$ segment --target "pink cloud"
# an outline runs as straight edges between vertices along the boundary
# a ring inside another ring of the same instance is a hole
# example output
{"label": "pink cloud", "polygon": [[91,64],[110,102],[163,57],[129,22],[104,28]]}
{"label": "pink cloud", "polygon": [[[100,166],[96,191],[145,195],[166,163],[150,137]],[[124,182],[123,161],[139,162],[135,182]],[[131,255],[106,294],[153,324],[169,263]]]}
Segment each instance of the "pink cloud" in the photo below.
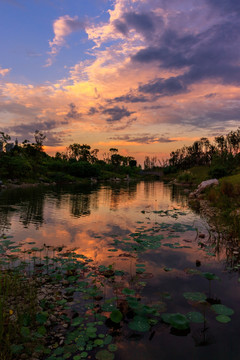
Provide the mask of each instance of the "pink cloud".
{"label": "pink cloud", "polygon": [[5,75],[11,71],[11,70],[12,69],[8,68],[3,69],[0,65],[0,75],[4,77]]}
{"label": "pink cloud", "polygon": [[78,16],[76,16],[72,17],[68,15],[65,15],[60,17],[53,22],[53,31],[55,36],[54,37],[52,41],[49,41],[49,43],[51,50],[49,53],[51,55],[47,60],[47,62],[45,66],[50,66],[52,65],[53,57],[57,55],[57,54],[60,50],[66,43],[65,38],[71,34],[72,32],[76,32],[84,29],[85,27],[85,22],[78,19]]}

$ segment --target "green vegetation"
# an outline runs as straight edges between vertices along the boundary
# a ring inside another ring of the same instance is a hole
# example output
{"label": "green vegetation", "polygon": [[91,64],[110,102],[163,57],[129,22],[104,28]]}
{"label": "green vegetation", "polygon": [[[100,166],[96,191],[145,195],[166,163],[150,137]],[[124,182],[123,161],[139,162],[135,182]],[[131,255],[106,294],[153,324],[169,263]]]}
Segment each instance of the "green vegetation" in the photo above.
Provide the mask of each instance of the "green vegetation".
{"label": "green vegetation", "polygon": [[0,180],[13,180],[16,182],[39,182],[39,180],[43,182],[70,182],[85,178],[95,178],[106,179],[118,177],[122,179],[127,176],[134,177],[138,176],[139,172],[136,161],[133,157],[119,155],[117,149],[110,149],[104,160],[99,160],[97,156],[99,149],[93,149],[92,151],[90,146],[85,144],[79,144],[75,143],[70,145],[64,153],[56,153],[55,157],[51,157],[43,151],[43,144],[45,137],[40,131],[35,131],[35,143],[30,143],[27,139],[20,145],[16,139],[15,144],[9,142],[11,137],[0,132]]}
{"label": "green vegetation", "polygon": [[223,178],[221,177],[237,174],[240,170],[240,155],[239,151],[240,147],[240,128],[235,131],[232,131],[225,136],[221,135],[216,137],[212,144],[207,138],[202,138],[199,140],[194,142],[193,145],[184,147],[175,151],[171,152],[168,164],[165,164],[163,169],[165,175],[171,175],[177,177],[178,182],[198,183],[209,178]]}

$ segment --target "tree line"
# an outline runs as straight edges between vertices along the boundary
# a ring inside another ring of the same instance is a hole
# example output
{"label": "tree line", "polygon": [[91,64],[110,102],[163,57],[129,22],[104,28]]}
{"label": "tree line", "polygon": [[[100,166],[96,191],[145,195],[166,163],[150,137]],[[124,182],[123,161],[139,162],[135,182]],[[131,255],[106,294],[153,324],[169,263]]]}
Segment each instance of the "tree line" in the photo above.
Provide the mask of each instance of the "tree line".
{"label": "tree line", "polygon": [[212,143],[207,137],[203,137],[199,140],[194,142],[191,146],[184,146],[181,148],[171,152],[168,162],[167,170],[171,171],[188,169],[194,166],[199,166],[203,165],[211,167],[210,171],[213,176],[220,177],[230,174],[236,167],[240,165],[240,128],[236,129],[238,130],[232,131],[225,135],[216,136]]}
{"label": "tree line", "polygon": [[75,143],[68,146],[65,152],[58,152],[53,156],[49,156],[44,150],[44,142],[46,137],[43,132],[36,130],[34,134],[35,142],[31,142],[25,139],[20,145],[17,139],[11,144],[11,137],[3,132],[0,132],[0,179],[26,179],[33,180],[39,178],[44,180],[63,181],[68,181],[73,180],[73,177],[99,177],[104,176],[109,177],[116,174],[125,175],[133,175],[138,173],[137,163],[133,156],[124,156],[118,153],[118,149],[114,148],[110,148],[108,153],[105,153],[102,160],[98,159],[99,149],[91,149],[91,146],[87,144],[81,144]]}

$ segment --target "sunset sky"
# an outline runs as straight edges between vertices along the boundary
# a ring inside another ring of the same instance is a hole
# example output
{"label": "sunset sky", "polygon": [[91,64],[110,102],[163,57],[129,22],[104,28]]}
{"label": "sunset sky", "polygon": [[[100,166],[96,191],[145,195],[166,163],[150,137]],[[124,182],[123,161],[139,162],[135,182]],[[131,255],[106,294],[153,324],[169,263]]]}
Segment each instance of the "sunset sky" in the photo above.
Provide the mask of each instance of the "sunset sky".
{"label": "sunset sky", "polygon": [[146,155],[166,158],[171,151],[204,136],[211,138],[237,128],[240,124],[240,0],[69,0],[0,0],[0,129],[15,138],[32,140],[35,129],[42,130],[46,135],[46,151],[53,156],[56,151],[64,151],[67,145],[75,142],[89,144],[93,148],[99,148],[102,153],[112,147],[118,148],[121,154],[135,156],[141,163]]}

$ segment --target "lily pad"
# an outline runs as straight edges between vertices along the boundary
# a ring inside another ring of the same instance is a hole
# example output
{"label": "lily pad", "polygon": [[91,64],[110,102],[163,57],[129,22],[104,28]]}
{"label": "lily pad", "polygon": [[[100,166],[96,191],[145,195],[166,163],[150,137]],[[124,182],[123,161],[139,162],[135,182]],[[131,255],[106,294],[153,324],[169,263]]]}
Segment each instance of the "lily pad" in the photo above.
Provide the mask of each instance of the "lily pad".
{"label": "lily pad", "polygon": [[204,316],[199,312],[190,312],[186,314],[187,319],[191,322],[196,323],[203,323],[204,321]]}
{"label": "lily pad", "polygon": [[110,316],[111,320],[115,323],[120,323],[123,317],[122,313],[118,310],[113,310]]}
{"label": "lily pad", "polygon": [[117,351],[118,347],[116,344],[112,344],[108,345],[108,350],[112,352],[113,352]]}
{"label": "lily pad", "polygon": [[97,352],[95,356],[96,359],[99,360],[113,360],[115,356],[112,352],[111,354],[108,350],[101,350]]}
{"label": "lily pad", "polygon": [[219,304],[214,304],[216,305],[212,305],[211,308],[213,310],[218,314],[221,315],[226,315],[228,316],[234,314],[234,310],[231,310],[233,309],[227,307],[227,306]]}
{"label": "lily pad", "polygon": [[133,320],[128,324],[130,329],[134,330],[135,331],[144,332],[149,331],[150,327],[150,326],[146,318],[139,316],[135,316]]}
{"label": "lily pad", "polygon": [[222,323],[227,323],[231,321],[231,318],[229,316],[225,315],[218,315],[216,318],[216,320]]}
{"label": "lily pad", "polygon": [[186,316],[183,315],[179,313],[175,313],[177,314],[171,314],[169,321],[170,321],[171,326],[175,328],[176,329],[180,330],[184,330],[189,328],[189,322]]}
{"label": "lily pad", "polygon": [[194,301],[198,302],[205,301],[207,297],[204,293],[196,292],[187,292],[183,293],[183,296],[188,300]]}
{"label": "lily pad", "polygon": [[123,294],[128,295],[134,295],[135,293],[135,291],[131,289],[127,288],[124,288],[122,291]]}
{"label": "lily pad", "polygon": [[202,274],[202,276],[209,280],[220,280],[220,278],[213,273],[207,272],[206,272]]}

